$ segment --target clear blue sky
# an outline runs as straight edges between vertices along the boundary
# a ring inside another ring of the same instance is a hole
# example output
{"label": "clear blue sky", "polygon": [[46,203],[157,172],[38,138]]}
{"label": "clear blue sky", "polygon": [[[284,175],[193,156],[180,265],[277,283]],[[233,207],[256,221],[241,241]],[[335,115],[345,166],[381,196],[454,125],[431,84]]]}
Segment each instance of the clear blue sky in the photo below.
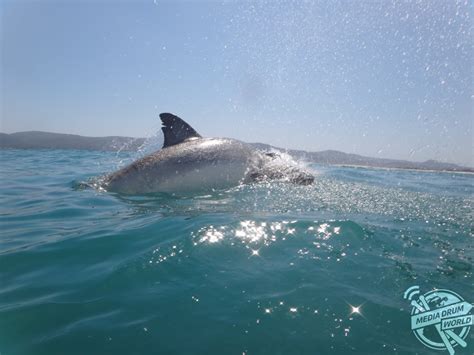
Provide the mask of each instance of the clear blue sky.
{"label": "clear blue sky", "polygon": [[389,1],[185,1],[1,1],[1,69],[2,99],[0,132],[39,130],[97,136],[111,135],[150,136],[160,128],[158,113],[172,112],[181,116],[204,136],[226,136],[252,142],[262,142],[284,147],[316,151],[330,149],[373,156],[414,160],[435,159],[473,165],[472,3],[443,0],[421,2]]}

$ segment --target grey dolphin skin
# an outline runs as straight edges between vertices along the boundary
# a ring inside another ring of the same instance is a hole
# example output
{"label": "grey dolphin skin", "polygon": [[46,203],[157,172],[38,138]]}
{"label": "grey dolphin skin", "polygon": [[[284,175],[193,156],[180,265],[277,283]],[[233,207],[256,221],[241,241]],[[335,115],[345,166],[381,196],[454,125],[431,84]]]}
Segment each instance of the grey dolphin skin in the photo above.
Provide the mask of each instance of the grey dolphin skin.
{"label": "grey dolphin skin", "polygon": [[210,189],[223,189],[245,183],[277,179],[301,185],[311,184],[314,180],[313,175],[294,164],[290,164],[279,157],[278,153],[264,153],[243,142],[234,139],[224,138],[204,138],[200,135],[188,124],[180,118],[170,113],[163,113],[159,115],[163,125],[164,141],[163,148],[138,160],[118,171],[107,176],[105,180],[105,190],[126,194],[138,194],[160,192],[186,192]]}

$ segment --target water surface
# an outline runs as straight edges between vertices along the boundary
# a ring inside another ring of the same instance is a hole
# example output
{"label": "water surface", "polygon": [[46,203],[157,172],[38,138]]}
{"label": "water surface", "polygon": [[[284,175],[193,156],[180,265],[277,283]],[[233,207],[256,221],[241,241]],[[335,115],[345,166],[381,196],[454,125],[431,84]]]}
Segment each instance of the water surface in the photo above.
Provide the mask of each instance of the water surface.
{"label": "water surface", "polygon": [[[59,150],[1,150],[0,155],[0,217],[1,233],[0,256],[0,353],[5,354],[286,354],[345,354],[351,352],[363,354],[428,354],[433,352],[420,344],[410,330],[410,307],[402,294],[411,285],[419,285],[423,293],[434,288],[449,288],[473,302],[473,237],[472,230],[473,176],[460,174],[320,166],[311,166],[317,178],[312,186],[294,186],[278,182],[237,187],[230,190],[190,196],[161,195],[136,197],[124,196],[83,188],[80,182],[115,169],[134,158],[134,154]],[[472,354],[474,347],[473,334],[469,334],[467,349],[456,347],[456,354]],[[353,307],[360,307],[360,313],[351,313]]]}

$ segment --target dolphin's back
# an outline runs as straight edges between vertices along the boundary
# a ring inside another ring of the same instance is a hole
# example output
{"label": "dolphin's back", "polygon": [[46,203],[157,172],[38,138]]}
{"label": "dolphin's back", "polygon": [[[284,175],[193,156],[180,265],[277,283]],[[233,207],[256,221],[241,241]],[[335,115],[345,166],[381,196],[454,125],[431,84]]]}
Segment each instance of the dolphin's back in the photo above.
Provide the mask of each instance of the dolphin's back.
{"label": "dolphin's back", "polygon": [[116,192],[133,194],[140,193],[190,191],[234,186],[245,181],[253,167],[259,164],[260,155],[247,144],[233,139],[219,138],[204,138],[194,137],[182,143],[169,146],[138,160],[130,165],[114,173],[108,177],[106,186],[107,190]]}

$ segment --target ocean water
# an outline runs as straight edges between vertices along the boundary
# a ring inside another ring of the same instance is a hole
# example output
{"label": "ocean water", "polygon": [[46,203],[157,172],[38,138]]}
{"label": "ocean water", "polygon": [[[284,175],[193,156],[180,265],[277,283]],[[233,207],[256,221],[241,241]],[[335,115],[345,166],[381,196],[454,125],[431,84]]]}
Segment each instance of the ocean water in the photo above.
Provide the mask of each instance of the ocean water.
{"label": "ocean water", "polygon": [[[53,150],[1,150],[0,156],[0,351],[2,355],[25,354],[231,354],[440,354],[420,343],[410,329],[410,304],[402,295],[409,286],[419,285],[421,293],[437,288],[450,289],[473,303],[473,175],[311,165],[317,179],[312,186],[294,186],[278,182],[237,187],[227,191],[215,191],[204,195],[182,196],[159,195],[138,197],[122,196],[84,187],[81,182],[115,169],[135,158],[134,153],[123,153]],[[470,331],[466,348],[456,347],[456,354],[472,354],[474,350],[474,331]]]}

